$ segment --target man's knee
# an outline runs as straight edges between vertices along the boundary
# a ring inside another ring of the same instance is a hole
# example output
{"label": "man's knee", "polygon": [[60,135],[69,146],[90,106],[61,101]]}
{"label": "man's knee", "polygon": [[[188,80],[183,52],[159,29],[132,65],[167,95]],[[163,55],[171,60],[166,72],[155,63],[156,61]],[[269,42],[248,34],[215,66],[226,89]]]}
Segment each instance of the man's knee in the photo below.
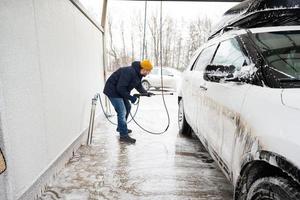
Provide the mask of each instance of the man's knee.
{"label": "man's knee", "polygon": [[117,116],[122,118],[123,119],[127,118],[126,117],[126,112],[120,111],[122,112],[118,112],[117,115]]}

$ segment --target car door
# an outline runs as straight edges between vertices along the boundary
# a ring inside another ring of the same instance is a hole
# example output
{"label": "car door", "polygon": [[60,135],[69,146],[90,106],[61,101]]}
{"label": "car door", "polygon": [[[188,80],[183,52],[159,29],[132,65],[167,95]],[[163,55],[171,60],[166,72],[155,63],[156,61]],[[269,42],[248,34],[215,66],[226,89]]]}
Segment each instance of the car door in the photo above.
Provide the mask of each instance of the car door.
{"label": "car door", "polygon": [[204,70],[205,68],[211,61],[217,46],[217,44],[213,44],[213,45],[207,47],[202,50],[197,60],[192,69],[193,74],[191,77],[192,85],[192,92],[191,99],[192,97],[191,103],[193,107],[194,113],[194,117],[195,125],[194,130],[200,139],[205,138],[206,133],[202,131],[202,127],[204,122],[202,117],[203,107],[202,97],[206,90],[203,77]]}
{"label": "car door", "polygon": [[[227,81],[213,82],[205,79],[206,94],[203,97],[203,107],[204,128],[207,135],[207,139],[223,166],[223,169],[229,174],[231,170],[231,166],[233,155],[235,136],[238,130],[237,124],[240,119],[240,113],[245,96],[250,86],[249,84],[238,82],[231,82]],[[234,66],[234,70],[241,70],[241,68],[251,65],[250,60],[246,55],[237,38],[232,38],[221,42],[216,52],[211,64],[216,66],[220,65],[227,66]]]}
{"label": "car door", "polygon": [[173,86],[174,82],[173,84],[174,80],[174,75],[170,70],[166,69],[163,68],[162,75],[163,73],[163,79],[164,77],[163,82],[164,80],[163,84],[165,88],[166,87],[169,88]]}
{"label": "car door", "polygon": [[154,68],[151,72],[147,77],[147,79],[152,87],[160,87],[161,84],[160,83],[161,76],[160,75],[160,69],[158,68]]}
{"label": "car door", "polygon": [[193,98],[193,94],[192,81],[194,74],[193,68],[194,68],[196,61],[199,55],[199,51],[201,50],[198,50],[198,51],[194,53],[193,57],[192,57],[188,67],[186,68],[182,74],[182,76],[181,87],[179,92],[183,102],[184,114],[186,119],[189,124],[193,129],[194,130],[196,122],[195,119],[196,110],[195,112],[195,105],[192,103],[196,101]]}

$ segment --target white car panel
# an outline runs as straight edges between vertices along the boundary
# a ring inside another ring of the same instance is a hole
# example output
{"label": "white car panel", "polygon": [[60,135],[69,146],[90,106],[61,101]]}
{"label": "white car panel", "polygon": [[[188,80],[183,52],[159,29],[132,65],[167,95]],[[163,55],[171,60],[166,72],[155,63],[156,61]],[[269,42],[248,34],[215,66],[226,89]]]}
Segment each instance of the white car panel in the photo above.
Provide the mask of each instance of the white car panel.
{"label": "white car panel", "polygon": [[203,131],[201,132],[206,132],[207,139],[210,143],[214,145],[216,151],[223,160],[230,170],[232,170],[232,164],[234,149],[237,128],[237,122],[240,115],[236,115],[241,112],[242,106],[246,95],[248,90],[251,86],[247,84],[233,83],[235,82],[227,83],[222,83],[206,82],[207,91],[206,92],[204,101],[208,101],[211,105],[210,106],[207,102],[205,107],[210,107],[207,112],[202,112],[203,119],[207,118],[203,122]]}
{"label": "white car panel", "polygon": [[182,85],[182,89],[181,91],[182,95],[186,97],[183,101],[184,107],[184,111],[186,114],[186,119],[191,125],[193,129],[197,127],[195,127],[196,112],[195,105],[197,105],[195,101],[194,100],[194,95],[193,84],[192,86],[193,82],[192,80],[198,75],[193,71],[187,70],[183,73]]}
{"label": "white car panel", "polygon": [[284,89],[281,96],[282,98],[282,103],[287,106],[292,108],[300,110],[300,89]]}
{"label": "white car panel", "polygon": [[[256,153],[259,150],[263,150],[272,152],[276,152],[276,154],[289,158],[289,161],[300,167],[300,158],[297,153],[300,148],[300,135],[299,124],[295,123],[295,119],[300,119],[300,114],[299,110],[292,109],[283,105],[281,101],[281,97],[282,89],[267,88],[267,87],[252,86],[248,91],[241,114],[242,118],[240,120],[240,132],[236,140],[235,150],[233,165],[235,179],[237,178],[240,168],[242,155],[246,154],[248,152]],[[250,149],[253,144],[258,141],[260,142],[256,145],[257,149]],[[278,164],[274,163],[275,167]],[[300,91],[300,89],[296,90]]]}

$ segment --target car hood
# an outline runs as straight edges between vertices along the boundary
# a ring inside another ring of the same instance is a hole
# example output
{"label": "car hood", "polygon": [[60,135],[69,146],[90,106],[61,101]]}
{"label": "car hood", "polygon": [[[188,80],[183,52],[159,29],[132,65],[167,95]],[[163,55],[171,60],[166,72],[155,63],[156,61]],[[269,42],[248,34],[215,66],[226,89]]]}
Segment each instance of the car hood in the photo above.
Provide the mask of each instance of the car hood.
{"label": "car hood", "polygon": [[294,109],[299,109],[300,111],[300,88],[296,88],[298,89],[284,89],[282,92],[281,99],[282,97],[282,102],[284,105]]}

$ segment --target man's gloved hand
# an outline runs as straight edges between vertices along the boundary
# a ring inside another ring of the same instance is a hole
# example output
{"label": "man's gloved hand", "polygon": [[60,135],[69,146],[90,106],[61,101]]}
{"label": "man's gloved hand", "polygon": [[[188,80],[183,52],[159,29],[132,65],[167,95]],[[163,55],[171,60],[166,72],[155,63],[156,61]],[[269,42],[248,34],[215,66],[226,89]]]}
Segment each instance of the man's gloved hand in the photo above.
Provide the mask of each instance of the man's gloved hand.
{"label": "man's gloved hand", "polygon": [[139,98],[140,96],[140,94],[133,94],[134,97]]}
{"label": "man's gloved hand", "polygon": [[155,94],[151,92],[147,92],[146,95],[146,96],[150,97],[154,95]]}
{"label": "man's gloved hand", "polygon": [[134,95],[135,96],[130,96],[132,97],[128,100],[130,100],[132,104],[135,104],[138,98]]}

